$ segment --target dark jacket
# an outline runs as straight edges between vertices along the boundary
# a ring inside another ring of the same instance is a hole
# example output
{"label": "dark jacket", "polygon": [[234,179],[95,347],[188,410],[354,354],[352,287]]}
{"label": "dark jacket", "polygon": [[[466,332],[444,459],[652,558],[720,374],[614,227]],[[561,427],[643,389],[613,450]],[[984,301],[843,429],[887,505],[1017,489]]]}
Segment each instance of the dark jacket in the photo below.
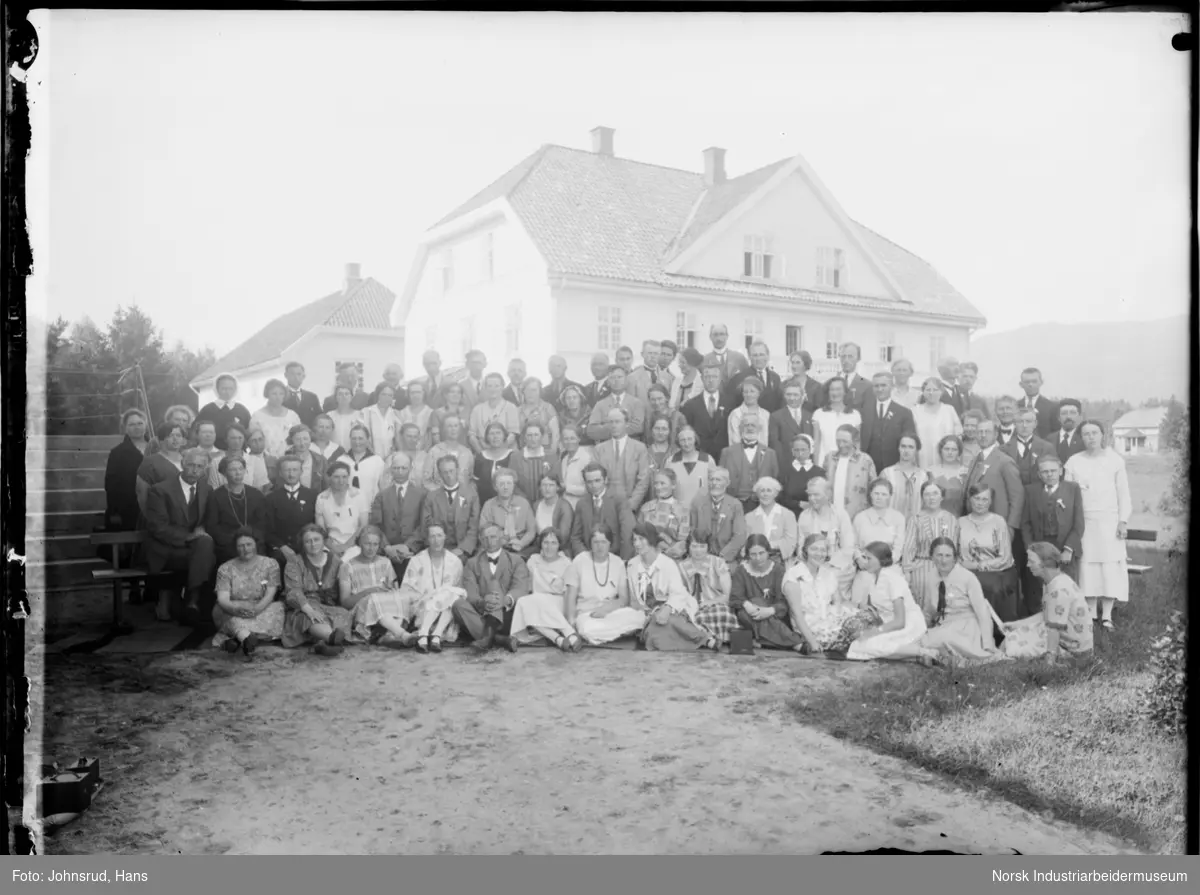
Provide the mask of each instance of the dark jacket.
{"label": "dark jacket", "polygon": [[302,486],[298,487],[298,500],[292,500],[281,483],[265,496],[264,506],[265,510],[264,528],[267,549],[271,551],[287,546],[298,551],[302,548],[296,543],[296,538],[301,528],[315,521],[315,503],[318,492]]}
{"label": "dark jacket", "polygon": [[140,512],[136,494],[137,472],[146,458],[129,437],[125,436],[124,440],[110,452],[107,463],[104,484],[106,495],[106,526],[111,530],[137,530]]}
{"label": "dark jacket", "polygon": [[322,405],[319,398],[315,393],[300,389],[298,399],[289,387],[286,396],[283,402],[283,406],[294,411],[298,416],[303,424],[311,428],[314,424],[315,417],[322,412]]}
{"label": "dark jacket", "polygon": [[389,545],[406,545],[414,555],[423,548],[423,530],[421,525],[425,498],[428,493],[424,487],[410,477],[405,492],[403,502],[399,500],[394,482],[380,489],[374,499],[370,514],[370,524],[380,527]]}
{"label": "dark jacket", "polygon": [[862,450],[873,458],[877,470],[882,470],[897,463],[899,459],[898,445],[902,436],[915,434],[915,422],[911,410],[893,400],[888,405],[884,419],[878,417],[878,401],[872,396],[865,401],[860,410],[862,421],[860,443]]}
{"label": "dark jacket", "polygon": [[702,391],[693,398],[684,403],[680,410],[689,424],[697,433],[697,449],[715,458],[719,458],[724,448],[728,446],[728,416],[732,408],[720,393],[716,415],[710,417],[707,404],[707,393]]}
{"label": "dark jacket", "polygon": [[226,449],[225,435],[230,425],[237,423],[245,429],[249,429],[250,421],[250,413],[246,407],[239,403],[234,403],[232,408],[227,408],[214,402],[210,402],[201,408],[196,418],[196,422],[205,421],[212,421],[216,428],[216,447],[222,450]]}
{"label": "dark jacket", "polygon": [[189,524],[188,516],[180,479],[176,477],[155,484],[148,492],[143,520],[147,536],[143,544],[149,572],[156,573],[163,570],[172,552],[187,547],[187,537],[196,527],[204,524],[208,506],[213,494],[206,477],[196,483],[197,513],[195,525]]}
{"label": "dark jacket", "polygon": [[[1037,541],[1048,541],[1060,550],[1070,547],[1077,560],[1082,554],[1082,537],[1085,525],[1081,494],[1078,484],[1061,480],[1054,494],[1048,496],[1042,483],[1031,485],[1027,488],[1020,529],[1026,548]],[[1046,532],[1051,515],[1053,515],[1056,532],[1052,538]]]}
{"label": "dark jacket", "polygon": [[579,498],[575,508],[570,537],[571,551],[576,556],[591,549],[590,545],[592,533],[597,525],[606,525],[613,534],[612,552],[626,560],[633,557],[632,534],[636,522],[628,500],[614,497],[611,490],[605,492],[598,515],[596,511],[594,499],[590,493]]}
{"label": "dark jacket", "polygon": [[204,513],[204,528],[212,538],[219,563],[236,556],[235,534],[244,524],[254,531],[260,554],[265,552],[266,512],[266,496],[256,488],[245,487],[243,491],[245,498],[245,516],[241,515],[240,503],[235,512],[233,499],[226,485],[211,492]]}

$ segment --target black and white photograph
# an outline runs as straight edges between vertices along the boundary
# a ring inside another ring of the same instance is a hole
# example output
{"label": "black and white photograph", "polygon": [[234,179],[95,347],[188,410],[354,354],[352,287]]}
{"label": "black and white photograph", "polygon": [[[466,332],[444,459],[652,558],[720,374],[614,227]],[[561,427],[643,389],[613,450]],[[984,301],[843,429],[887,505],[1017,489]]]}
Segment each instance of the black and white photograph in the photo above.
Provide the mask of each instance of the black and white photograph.
{"label": "black and white photograph", "polygon": [[15,388],[5,487],[25,485],[24,540],[5,539],[23,577],[24,676],[31,682],[24,747],[7,748],[7,851],[27,855],[742,855],[897,854],[1154,856],[1187,854],[1186,607],[1190,501],[1193,20],[1172,12],[443,12],[356,8],[312,10],[33,10],[36,49],[7,72],[29,105],[23,205],[32,261],[25,284],[25,399]]}

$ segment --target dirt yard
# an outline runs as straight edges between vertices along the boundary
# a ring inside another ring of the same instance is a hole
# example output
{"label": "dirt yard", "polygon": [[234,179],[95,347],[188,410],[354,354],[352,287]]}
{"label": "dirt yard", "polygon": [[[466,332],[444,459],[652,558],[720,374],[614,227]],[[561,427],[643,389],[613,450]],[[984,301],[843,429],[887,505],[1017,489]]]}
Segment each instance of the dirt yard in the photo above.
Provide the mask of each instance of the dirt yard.
{"label": "dirt yard", "polygon": [[46,758],[99,757],[106,785],[86,814],[45,841],[50,854],[85,853],[808,853],[882,848],[1038,853],[1132,853],[1128,844],[1028,813],[1006,802],[962,789],[902,762],[832,738],[792,721],[784,699],[864,673],[861,665],[795,658],[669,655],[593,649],[571,657],[543,647],[477,657],[458,649],[434,658],[361,647],[333,660],[265,647],[250,661],[210,650],[143,656],[47,656]]}

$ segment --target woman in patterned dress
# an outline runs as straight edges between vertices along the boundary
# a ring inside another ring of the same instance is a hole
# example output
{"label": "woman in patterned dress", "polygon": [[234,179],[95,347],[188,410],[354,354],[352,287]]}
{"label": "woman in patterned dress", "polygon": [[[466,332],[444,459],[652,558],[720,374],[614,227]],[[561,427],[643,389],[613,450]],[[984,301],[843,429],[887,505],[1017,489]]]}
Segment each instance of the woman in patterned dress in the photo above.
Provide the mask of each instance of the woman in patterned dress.
{"label": "woman in patterned dress", "polygon": [[566,574],[565,617],[573,622],[575,629],[587,644],[603,644],[640,632],[646,623],[645,613],[641,607],[631,604],[625,565],[611,550],[615,537],[607,526],[599,525],[592,531],[588,542],[591,549],[576,556]]}
{"label": "woman in patterned dress", "polygon": [[1046,630],[1047,661],[1051,663],[1061,657],[1089,656],[1093,649],[1093,610],[1080,587],[1067,575],[1061,571],[1062,560],[1060,551],[1048,542],[1036,542],[1028,548],[1029,571],[1044,581],[1043,602],[1043,619]]}
{"label": "woman in patterned dress", "polygon": [[765,476],[755,483],[754,490],[759,502],[757,507],[744,517],[748,534],[763,534],[771,544],[772,558],[783,563],[785,567],[794,559],[798,541],[798,533],[796,517],[790,510],[776,502],[782,487],[776,478]]}
{"label": "woman in patterned dress", "polygon": [[947,435],[942,438],[937,447],[939,462],[929,470],[933,479],[942,489],[942,508],[956,517],[962,514],[965,484],[969,467],[963,463],[963,439],[955,435]]}
{"label": "woman in patterned dress", "polygon": [[827,563],[829,553],[825,538],[817,533],[806,537],[800,548],[801,561],[790,568],[785,574],[783,586],[784,596],[789,606],[791,626],[807,640],[812,654],[827,652],[845,653],[852,641],[866,627],[880,621],[872,608],[862,608],[839,594],[837,573]]}
{"label": "woman in patterned dress", "polygon": [[674,497],[677,485],[674,470],[666,469],[652,473],[652,488],[654,497],[643,504],[639,511],[639,522],[653,524],[658,536],[657,548],[669,558],[678,561],[684,557],[686,550],[686,540],[690,530],[690,510]]}
{"label": "woman in patterned dress", "polygon": [[1011,550],[1011,537],[1006,519],[991,511],[992,497],[991,488],[986,485],[977,484],[968,489],[967,498],[972,513],[959,519],[959,549],[962,565],[978,577],[986,598],[995,610],[1000,622],[1014,622],[1022,617],[1018,591],[1018,573]]}
{"label": "woman in patterned dress", "polygon": [[537,422],[540,426],[540,433],[542,445],[548,453],[557,454],[560,440],[558,413],[553,406],[542,398],[542,383],[538,377],[530,376],[521,382],[520,391],[522,402],[518,409],[521,430],[524,434],[526,425],[531,422]]}
{"label": "woman in patterned dress", "polygon": [[275,600],[280,585],[279,566],[274,559],[258,555],[255,532],[242,528],[234,535],[237,557],[221,564],[216,573],[216,603],[211,614],[218,631],[213,643],[232,653],[240,648],[247,657],[253,653],[260,639],[277,640],[282,637],[285,612],[284,604]]}
{"label": "woman in patterned dress", "polygon": [[922,509],[906,523],[901,565],[914,596],[920,603],[927,617],[935,610],[925,602],[931,582],[937,575],[931,552],[933,541],[938,538],[945,537],[958,544],[959,528],[958,518],[942,508],[942,488],[937,482],[926,482],[921,489]]}
{"label": "woman in patterned dress", "polygon": [[844,509],[831,505],[831,490],[828,480],[823,477],[813,477],[808,484],[809,507],[800,514],[797,525],[798,539],[802,540],[815,533],[825,536],[829,557],[827,561],[837,574],[840,594],[845,597],[850,595],[851,586],[857,571],[854,561],[856,542],[852,522]]}
{"label": "woman in patterned dress", "polygon": [[513,612],[511,628],[512,636],[523,643],[533,642],[544,637],[564,652],[579,652],[584,643],[564,614],[566,591],[566,580],[571,561],[560,552],[560,545],[565,543],[553,528],[544,528],[539,535],[539,552],[530,557],[527,563],[531,578],[531,593],[517,599]]}
{"label": "woman in patterned dress", "polygon": [[341,562],[337,554],[326,548],[324,531],[318,525],[309,523],[298,532],[299,553],[290,546],[281,548],[286,560],[284,576],[286,610],[282,629],[282,644],[286,649],[312,643],[317,654],[328,657],[340,654],[352,627],[352,614],[339,605],[338,578]]}
{"label": "woman in patterned dress", "polygon": [[649,433],[649,438],[646,446],[652,473],[666,469],[672,457],[671,438],[671,422],[665,414],[653,413],[647,417],[646,426]]}
{"label": "woman in patterned dress", "polygon": [[[918,465],[918,458],[921,447],[921,440],[915,434],[903,434],[899,441],[899,459],[897,463],[884,469],[880,474],[880,478],[886,479],[892,487],[891,507],[902,513],[906,521],[916,515],[921,506],[920,490],[922,485],[933,478],[932,474]],[[898,550],[894,555],[899,556]]]}
{"label": "woman in patterned dress", "polygon": [[789,623],[790,610],[783,592],[784,569],[782,563],[772,560],[770,542],[761,533],[748,536],[744,550],[744,561],[738,563],[732,574],[730,608],[735,613],[741,628],[751,630],[756,641],[766,648],[789,649],[801,654],[810,652],[810,645],[801,634],[793,631]]}
{"label": "woman in patterned dress", "polygon": [[[411,597],[400,591],[394,568],[383,551],[386,541],[382,532],[377,526],[368,525],[359,532],[357,539],[359,551],[354,557],[343,562],[338,581],[341,606],[353,612],[353,633],[357,639],[374,642],[381,640],[379,632],[371,630],[385,617],[398,617],[409,621],[415,615]],[[407,646],[411,641],[412,635],[399,636],[385,626],[381,626],[395,637],[386,644],[391,646],[396,638],[402,641],[396,646]]]}
{"label": "woman in patterned dress", "polygon": [[668,468],[676,473],[676,499],[689,509],[698,497],[707,494],[708,475],[711,468],[717,465],[715,460],[705,453],[697,449],[697,434],[691,426],[683,426],[677,434],[678,450],[669,461]]}
{"label": "woman in patterned dress", "polygon": [[645,608],[646,620],[640,637],[643,648],[652,651],[693,651],[704,647],[717,651],[721,642],[712,634],[698,625],[696,619],[698,604],[684,585],[677,563],[658,551],[659,534],[651,523],[641,523],[634,528],[633,543],[636,556],[627,564],[631,603]]}
{"label": "woman in patterned dress", "polygon": [[738,618],[728,605],[731,591],[731,573],[724,559],[708,551],[708,532],[690,532],[686,542],[686,556],[679,564],[684,583],[699,605],[695,618],[698,625],[708,631],[722,643],[728,643],[730,632],[739,628]]}
{"label": "woman in patterned dress", "polygon": [[826,477],[830,484],[831,499],[835,505],[843,509],[851,519],[869,505],[868,490],[870,483],[877,478],[873,459],[859,448],[860,433],[857,427],[850,425],[841,425],[835,433],[836,450],[827,456],[824,466]]}

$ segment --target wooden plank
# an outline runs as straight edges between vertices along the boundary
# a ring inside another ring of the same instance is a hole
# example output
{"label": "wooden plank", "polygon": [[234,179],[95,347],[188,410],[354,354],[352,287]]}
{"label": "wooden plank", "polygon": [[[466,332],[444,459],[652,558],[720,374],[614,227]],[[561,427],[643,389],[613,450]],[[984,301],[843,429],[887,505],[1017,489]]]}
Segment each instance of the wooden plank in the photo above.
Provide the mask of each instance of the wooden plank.
{"label": "wooden plank", "polygon": [[151,577],[147,571],[142,569],[121,569],[106,568],[102,569],[97,569],[92,572],[92,576],[94,581],[134,580]]}
{"label": "wooden plank", "polygon": [[138,544],[142,543],[145,537],[145,533],[140,531],[117,531],[109,532],[93,532],[90,537],[90,543],[97,546],[104,545],[119,545]]}
{"label": "wooden plank", "polygon": [[1128,574],[1133,575],[1141,575],[1152,570],[1153,566],[1143,565],[1127,565]]}
{"label": "wooden plank", "polygon": [[1157,542],[1158,532],[1154,530],[1132,529],[1128,529],[1126,533],[1126,539],[1134,541],[1151,542]]}

